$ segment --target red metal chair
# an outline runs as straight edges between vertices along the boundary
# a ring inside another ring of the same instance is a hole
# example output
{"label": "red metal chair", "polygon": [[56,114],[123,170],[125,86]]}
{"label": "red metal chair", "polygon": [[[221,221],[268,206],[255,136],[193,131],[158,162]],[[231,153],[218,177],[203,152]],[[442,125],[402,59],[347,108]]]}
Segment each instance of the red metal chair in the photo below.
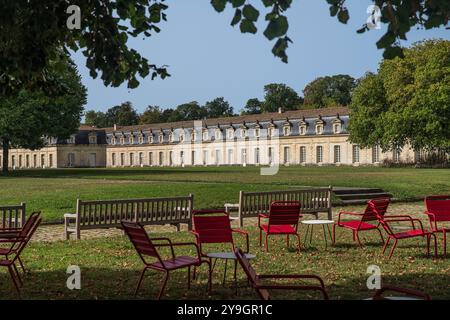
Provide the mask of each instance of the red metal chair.
{"label": "red metal chair", "polygon": [[19,233],[14,237],[4,238],[0,239],[0,243],[12,244],[10,248],[6,249],[0,254],[4,256],[4,258],[0,260],[0,267],[6,267],[8,270],[14,285],[20,298],[20,288],[23,284],[21,277],[16,265],[16,261],[19,261],[23,268],[23,264],[20,259],[20,255],[25,248],[35,232],[41,222],[40,213],[34,213],[28,218],[27,222]]}
{"label": "red metal chair", "polygon": [[[259,239],[259,245],[262,246],[262,233],[266,232],[265,243],[266,252],[268,252],[268,235],[286,235],[286,243],[289,248],[289,235],[296,235],[298,242],[298,252],[300,252],[300,237],[298,233],[298,224],[301,216],[300,212],[301,208],[299,201],[275,201],[271,203],[268,215],[262,214],[258,214],[258,226],[260,230]],[[267,224],[261,224],[261,218],[267,219]]]}
{"label": "red metal chair", "polygon": [[[222,210],[198,210],[193,212],[192,216],[193,226],[193,230],[190,232],[195,235],[197,244],[203,257],[207,257],[207,253],[204,252],[205,245],[212,244],[229,244],[231,247],[229,252],[234,253],[236,251],[232,233],[236,233],[245,236],[246,244],[246,253],[249,253],[249,237],[247,232],[243,230],[231,228],[231,224],[229,214]],[[235,259],[235,265],[234,275],[236,279],[237,262]],[[212,271],[214,270],[216,259],[212,267]],[[224,280],[226,276],[226,269],[225,267]],[[194,270],[194,278],[195,276],[195,268]],[[227,260],[225,260],[226,264]]]}
{"label": "red metal chair", "polygon": [[443,195],[441,196],[430,196],[425,198],[425,203],[426,209],[425,214],[428,214],[431,230],[435,233],[443,233],[444,256],[447,252],[446,236],[446,232],[450,232],[450,225],[444,226],[441,224],[446,222],[450,222],[450,195]]}
{"label": "red metal chair", "polygon": [[[0,232],[0,243],[9,243],[8,239],[9,240],[16,240],[23,239],[28,236],[34,225],[39,217],[41,213],[39,212],[33,212],[29,217],[25,223],[22,228],[3,228]],[[17,241],[12,243],[9,247],[5,248],[6,247],[0,247],[0,255],[7,257],[15,253],[18,249],[21,243]],[[25,274],[26,270],[20,256],[16,258]]]}
{"label": "red metal chair", "polygon": [[[414,298],[424,300],[431,300],[431,296],[427,294],[417,290],[403,288],[391,286],[384,286],[380,289],[376,290],[376,291],[372,299],[375,300],[393,300],[397,299],[398,301],[398,297],[391,298],[383,296],[386,292],[390,292],[399,293],[405,295],[414,299]],[[407,297],[403,297],[401,298],[405,298]]]}
{"label": "red metal chair", "polygon": [[[390,198],[376,198],[368,201],[364,213],[357,213],[353,212],[341,211],[338,216],[338,220],[333,226],[333,245],[336,240],[336,226],[346,228],[352,230],[353,236],[353,240],[358,242],[358,246],[362,246],[359,236],[359,231],[365,231],[376,230],[379,232],[383,245],[384,243],[384,239],[382,233],[380,229],[379,217],[384,217],[390,203]],[[359,217],[359,219],[355,219],[346,221],[342,221],[341,218],[343,216],[348,216]],[[377,225],[375,225],[369,222],[377,222]]]}
{"label": "red metal chair", "polygon": [[[194,243],[172,243],[169,238],[154,238],[150,239],[147,233],[142,225],[138,223],[125,221],[120,221],[125,232],[134,246],[139,256],[145,265],[140,277],[139,281],[135,290],[135,295],[136,295],[141,285],[145,273],[149,268],[158,271],[165,272],[165,277],[157,298],[160,299],[163,293],[169,278],[170,271],[188,267],[188,290],[190,287],[190,278],[191,274],[190,270],[191,266],[199,266],[204,263],[208,264],[209,268],[208,286],[209,294],[211,291],[211,266],[208,260],[202,260],[198,246]],[[175,254],[174,247],[178,247],[180,246],[192,246],[196,248],[197,253],[197,257],[183,256],[176,256]],[[171,258],[163,260],[157,249],[160,247],[169,247],[171,251]],[[165,244],[154,244],[153,241],[165,241]],[[150,258],[156,258],[156,262],[150,262],[146,260]]]}
{"label": "red metal chair", "polygon": [[[314,291],[319,291],[322,295],[323,299],[328,300],[329,298],[323,281],[320,277],[313,275],[301,275],[297,274],[287,275],[257,275],[255,271],[251,266],[249,261],[241,250],[239,248],[236,252],[237,260],[244,270],[251,285],[256,291],[260,299],[265,300],[270,300],[270,295],[268,291],[269,289],[274,290],[291,290]],[[273,280],[294,279],[304,279],[315,280],[320,283],[317,285],[291,284],[284,284],[268,283],[263,280]]]}
{"label": "red metal chair", "polygon": [[[427,241],[427,255],[429,255],[430,247],[430,238],[433,237],[435,246],[435,257],[437,257],[437,246],[436,235],[432,231],[428,231],[424,230],[421,220],[415,219],[408,215],[392,215],[390,216],[380,217],[379,221],[388,235],[388,238],[384,245],[382,253],[384,254],[387,247],[391,239],[394,239],[394,243],[392,247],[389,255],[389,259],[390,259],[396,247],[399,240],[404,239],[419,237],[426,237]],[[394,232],[393,229],[396,229],[390,224],[393,222],[411,222],[411,229],[406,231]],[[415,222],[418,222],[418,229]]]}

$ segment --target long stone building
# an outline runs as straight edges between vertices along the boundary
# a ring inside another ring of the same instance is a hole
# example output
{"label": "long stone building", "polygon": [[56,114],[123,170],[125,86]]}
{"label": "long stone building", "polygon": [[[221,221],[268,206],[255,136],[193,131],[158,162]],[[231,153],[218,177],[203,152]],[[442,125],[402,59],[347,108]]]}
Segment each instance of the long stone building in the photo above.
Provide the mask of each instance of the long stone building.
{"label": "long stone building", "polygon": [[12,149],[10,153],[10,167],[18,168],[109,167],[157,166],[234,165],[268,165],[273,164],[292,165],[377,165],[386,159],[396,162],[415,162],[421,156],[408,147],[388,152],[382,152],[379,147],[367,149],[348,142],[349,109],[344,107],[322,109],[300,110],[211,119],[199,121],[190,121],[104,128],[96,128],[83,125],[70,139],[65,140],[49,138],[47,146],[40,150],[35,151],[20,149]]}

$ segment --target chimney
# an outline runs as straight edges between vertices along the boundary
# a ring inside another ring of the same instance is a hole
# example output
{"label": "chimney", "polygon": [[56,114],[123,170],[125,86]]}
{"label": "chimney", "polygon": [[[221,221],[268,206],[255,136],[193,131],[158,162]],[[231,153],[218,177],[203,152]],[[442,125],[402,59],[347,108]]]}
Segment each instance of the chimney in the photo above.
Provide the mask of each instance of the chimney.
{"label": "chimney", "polygon": [[117,126],[115,123],[113,126],[113,130],[116,131],[117,131]]}
{"label": "chimney", "polygon": [[283,111],[282,107],[279,107],[278,109],[278,113],[281,114],[283,113]]}

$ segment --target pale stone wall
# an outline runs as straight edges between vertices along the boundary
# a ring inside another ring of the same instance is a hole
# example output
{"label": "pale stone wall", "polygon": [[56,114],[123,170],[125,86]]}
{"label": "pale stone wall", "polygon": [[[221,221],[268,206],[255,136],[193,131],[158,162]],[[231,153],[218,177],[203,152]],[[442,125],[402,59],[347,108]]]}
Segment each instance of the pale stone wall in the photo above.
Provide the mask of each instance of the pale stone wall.
{"label": "pale stone wall", "polygon": [[[244,141],[239,139],[222,142],[214,142],[170,144],[159,144],[123,145],[107,146],[106,166],[111,167],[149,166],[214,165],[241,165],[246,164],[253,165],[258,164],[265,165],[269,164],[269,148],[273,149],[273,154],[278,156],[278,162],[275,156],[271,161],[292,165],[309,165],[313,164],[320,165],[378,165],[385,159],[393,160],[393,151],[382,153],[380,148],[378,161],[373,161],[373,152],[371,148],[354,150],[353,145],[347,141],[349,135],[343,134],[342,135],[281,137],[277,139],[267,140],[248,140]],[[404,162],[414,162],[414,151],[407,147],[401,149],[399,161]],[[317,147],[322,147],[322,161],[317,163]],[[305,147],[305,159],[301,159],[300,152],[300,147]],[[195,160],[191,159],[195,152]],[[153,156],[150,162],[150,152]],[[334,155],[339,152],[339,156]]]}
{"label": "pale stone wall", "polygon": [[[55,168],[78,167],[106,167],[106,145],[57,145],[55,146],[46,146],[39,150],[19,149],[10,149],[9,154],[9,164],[10,168],[20,169],[35,168]],[[69,157],[70,153],[73,161],[70,164]],[[0,167],[2,166],[1,155],[0,157]]]}

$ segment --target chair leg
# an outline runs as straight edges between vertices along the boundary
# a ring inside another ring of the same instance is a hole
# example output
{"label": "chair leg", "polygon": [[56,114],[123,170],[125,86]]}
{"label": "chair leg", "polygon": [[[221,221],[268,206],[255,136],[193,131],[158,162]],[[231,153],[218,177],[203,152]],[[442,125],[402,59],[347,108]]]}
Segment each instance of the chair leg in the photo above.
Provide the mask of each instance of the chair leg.
{"label": "chair leg", "polygon": [[144,267],[144,268],[141,273],[139,280],[134,293],[134,296],[136,296],[140,288],[141,284],[143,280],[144,275],[147,269],[147,267]]}
{"label": "chair leg", "polygon": [[16,280],[16,277],[14,273],[13,267],[10,265],[8,265],[8,270],[9,272],[14,285],[19,296],[20,298],[21,294],[20,289],[18,284]]}
{"label": "chair leg", "polygon": [[191,272],[191,268],[189,265],[188,267],[188,291],[190,288]]}
{"label": "chair leg", "polygon": [[194,266],[193,271],[193,280],[197,279],[196,278],[196,266]]}
{"label": "chair leg", "polygon": [[286,235],[286,243],[288,250],[289,248],[289,235]]}
{"label": "chair leg", "polygon": [[430,253],[430,240],[431,236],[429,233],[426,237],[427,243],[427,257],[429,257]]}
{"label": "chair leg", "polygon": [[160,291],[158,295],[157,300],[160,300],[161,298],[168,281],[169,277],[169,271],[166,271],[166,273],[165,277],[163,281],[163,283],[160,289]]}
{"label": "chair leg", "polygon": [[384,244],[382,252],[382,254],[384,254],[389,243],[391,239],[391,237],[388,237],[385,243]]}
{"label": "chair leg", "polygon": [[360,240],[359,236],[359,232],[357,230],[355,233],[357,242],[359,246],[359,247],[363,247],[363,246]]}
{"label": "chair leg", "polygon": [[391,258],[394,251],[398,242],[398,239],[395,239],[394,243],[392,247],[388,258],[390,259]]}
{"label": "chair leg", "polygon": [[[435,254],[435,258],[439,257],[438,256],[438,251],[437,242],[437,238],[435,234],[433,232],[430,237],[433,236],[434,240]],[[444,233],[445,235],[445,232]]]}
{"label": "chair leg", "polygon": [[446,236],[446,232],[444,229],[443,236],[443,243],[444,253],[444,257],[446,257],[447,253],[446,243],[447,245]]}
{"label": "chair leg", "polygon": [[259,246],[263,245],[262,244],[262,229],[260,229],[259,232]]}
{"label": "chair leg", "polygon": [[270,235],[266,234],[265,239],[265,245],[266,251],[267,253],[269,248],[268,247],[268,236]]}
{"label": "chair leg", "polygon": [[23,271],[23,273],[26,273],[27,271],[25,268],[23,263],[19,255],[18,260],[20,265]]}
{"label": "chair leg", "polygon": [[377,229],[380,235],[382,242],[383,245],[385,241],[381,231],[377,226]]}
{"label": "chair leg", "polygon": [[300,237],[297,233],[296,235],[298,244],[298,248],[297,252],[299,255],[301,248],[301,246]]}
{"label": "chair leg", "polygon": [[333,224],[332,231],[332,243],[334,246],[336,239],[336,233],[335,235],[336,229],[336,224]]}
{"label": "chair leg", "polygon": [[17,276],[18,282],[19,280],[19,285],[22,286],[23,286],[23,282],[21,278],[18,270],[16,265],[15,264],[14,262],[12,265],[15,272]]}

